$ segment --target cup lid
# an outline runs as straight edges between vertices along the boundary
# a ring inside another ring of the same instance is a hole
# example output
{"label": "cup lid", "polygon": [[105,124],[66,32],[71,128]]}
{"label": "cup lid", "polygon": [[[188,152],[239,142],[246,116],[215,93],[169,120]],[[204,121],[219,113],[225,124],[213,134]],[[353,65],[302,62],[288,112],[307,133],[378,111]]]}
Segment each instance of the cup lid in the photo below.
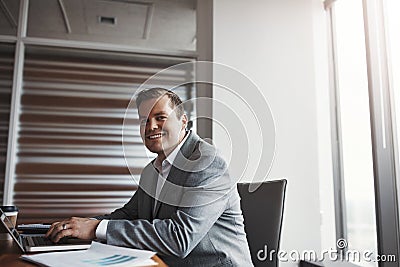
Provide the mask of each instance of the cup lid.
{"label": "cup lid", "polygon": [[0,209],[4,212],[13,212],[18,211],[18,210],[17,206],[10,205],[8,206],[0,206]]}

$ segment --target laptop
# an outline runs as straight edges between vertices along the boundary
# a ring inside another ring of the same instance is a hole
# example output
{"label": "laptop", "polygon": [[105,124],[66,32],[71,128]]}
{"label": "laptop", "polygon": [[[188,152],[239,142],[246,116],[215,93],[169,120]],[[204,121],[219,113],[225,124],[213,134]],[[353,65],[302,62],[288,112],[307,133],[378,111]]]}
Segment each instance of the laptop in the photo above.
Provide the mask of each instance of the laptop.
{"label": "laptop", "polygon": [[57,243],[52,242],[50,239],[46,238],[44,234],[20,234],[15,228],[10,220],[0,208],[0,219],[2,224],[6,229],[23,252],[35,252],[54,251],[75,250],[88,249],[91,244],[91,240],[83,240],[75,238],[63,238]]}

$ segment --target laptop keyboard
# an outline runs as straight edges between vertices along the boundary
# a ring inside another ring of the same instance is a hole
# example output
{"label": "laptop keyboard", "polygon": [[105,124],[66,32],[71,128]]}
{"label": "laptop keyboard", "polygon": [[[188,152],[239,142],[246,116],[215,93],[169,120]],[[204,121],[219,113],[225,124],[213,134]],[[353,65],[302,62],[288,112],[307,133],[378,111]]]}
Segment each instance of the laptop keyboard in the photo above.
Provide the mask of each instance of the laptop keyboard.
{"label": "laptop keyboard", "polygon": [[30,247],[39,246],[53,246],[55,243],[50,240],[51,239],[46,238],[43,236],[27,236],[26,239]]}

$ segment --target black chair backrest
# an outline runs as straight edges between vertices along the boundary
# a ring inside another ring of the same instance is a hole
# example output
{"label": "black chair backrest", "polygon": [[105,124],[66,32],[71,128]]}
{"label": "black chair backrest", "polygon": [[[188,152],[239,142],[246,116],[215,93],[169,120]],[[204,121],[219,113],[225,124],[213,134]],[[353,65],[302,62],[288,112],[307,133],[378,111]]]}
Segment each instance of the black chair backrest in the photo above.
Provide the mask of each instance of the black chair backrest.
{"label": "black chair backrest", "polygon": [[244,223],[253,263],[256,266],[263,266],[274,267],[278,266],[277,255],[278,255],[285,197],[285,193],[287,181],[283,179],[279,180],[263,182],[257,190],[251,193],[249,191],[249,183],[238,184],[238,190],[241,197],[241,205],[244,218]]}

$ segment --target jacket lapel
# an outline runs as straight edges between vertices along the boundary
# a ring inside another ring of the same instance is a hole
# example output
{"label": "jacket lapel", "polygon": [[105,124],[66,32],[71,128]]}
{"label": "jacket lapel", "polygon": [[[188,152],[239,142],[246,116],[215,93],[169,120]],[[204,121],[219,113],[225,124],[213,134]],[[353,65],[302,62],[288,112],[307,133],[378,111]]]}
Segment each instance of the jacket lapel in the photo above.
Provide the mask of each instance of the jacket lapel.
{"label": "jacket lapel", "polygon": [[197,142],[200,138],[194,133],[191,130],[187,139],[181,148],[174,161],[168,176],[164,185],[160,193],[159,199],[156,203],[156,207],[153,215],[156,219],[161,204],[166,203],[167,204],[172,202],[174,203],[178,203],[178,199],[181,195],[178,189],[182,190],[186,180],[186,178],[189,173],[176,166],[185,166],[185,163],[192,153],[195,148]]}
{"label": "jacket lapel", "polygon": [[140,181],[140,187],[144,192],[144,198],[142,198],[142,204],[141,202],[138,208],[139,208],[142,219],[143,218],[149,219],[149,220],[153,218],[154,199],[156,184],[157,186],[158,173],[154,167],[153,164],[154,160],[146,166],[142,173]]}

